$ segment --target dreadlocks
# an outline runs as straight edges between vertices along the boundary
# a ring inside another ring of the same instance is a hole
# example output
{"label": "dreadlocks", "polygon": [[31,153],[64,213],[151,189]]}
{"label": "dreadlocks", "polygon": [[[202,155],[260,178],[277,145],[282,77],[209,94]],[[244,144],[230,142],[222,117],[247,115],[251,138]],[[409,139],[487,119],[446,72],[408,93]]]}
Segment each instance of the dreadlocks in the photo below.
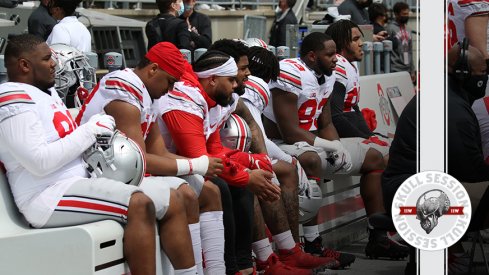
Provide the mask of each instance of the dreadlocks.
{"label": "dreadlocks", "polygon": [[336,52],[339,53],[343,50],[348,48],[352,40],[352,28],[358,28],[363,37],[363,33],[360,29],[357,24],[349,20],[340,20],[330,25],[326,30],[325,33],[332,37],[336,44]]}
{"label": "dreadlocks", "polygon": [[228,39],[222,39],[215,42],[210,46],[209,50],[216,50],[221,51],[233,57],[236,63],[239,63],[240,58],[243,56],[247,56],[249,51],[247,46],[241,42],[239,41]]}
{"label": "dreadlocks", "polygon": [[262,47],[255,46],[251,47],[248,55],[249,63],[249,68],[252,75],[260,78],[266,82],[268,82],[271,80],[276,80],[279,74],[280,69],[278,60],[273,53],[266,49]]}

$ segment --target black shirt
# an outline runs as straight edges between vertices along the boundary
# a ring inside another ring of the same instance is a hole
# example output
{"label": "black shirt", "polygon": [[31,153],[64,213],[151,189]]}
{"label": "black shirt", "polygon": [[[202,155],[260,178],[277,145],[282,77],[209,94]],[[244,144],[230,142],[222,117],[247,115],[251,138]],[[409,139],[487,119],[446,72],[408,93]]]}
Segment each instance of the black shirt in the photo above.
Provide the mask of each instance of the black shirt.
{"label": "black shirt", "polygon": [[188,30],[187,24],[185,21],[170,14],[160,14],[156,17],[159,18],[159,24],[162,36],[163,37],[158,37],[157,32],[156,34],[152,28],[150,28],[147,23],[145,30],[148,41],[148,50],[153,46],[159,42],[167,41],[173,44],[179,49],[185,49],[192,50],[190,33]]}
{"label": "black shirt", "polygon": [[452,77],[448,78],[448,133],[447,131],[448,139],[448,173],[461,182],[479,182],[489,180],[489,167],[484,160],[482,148],[480,130],[478,121],[471,107],[472,103],[460,88]]}
{"label": "black shirt", "polygon": [[[286,14],[284,18],[279,21],[277,21],[278,18],[275,19],[272,25],[270,32],[270,39],[269,44],[276,47],[281,46],[286,46],[286,25],[289,24],[297,24],[297,19],[292,9],[289,9]],[[281,15],[276,15],[279,16]]]}
{"label": "black shirt", "polygon": [[399,119],[396,127],[395,136],[389,151],[389,159],[388,164],[382,176],[382,187],[386,212],[390,212],[392,203],[395,193],[400,185],[408,178],[416,173],[417,167],[416,163],[417,159],[417,141],[416,137],[417,127],[417,102],[416,100],[417,96],[414,96],[404,109]]}
{"label": "black shirt", "polygon": [[49,13],[48,7],[47,7],[41,3],[38,8],[36,8],[28,18],[28,33],[38,36],[46,40],[50,34],[54,26],[57,22]]}
{"label": "black shirt", "polygon": [[[209,48],[212,43],[212,31],[210,18],[206,15],[198,12],[194,10],[190,16],[189,19],[191,25],[196,28],[198,34],[192,31],[190,32],[191,38],[193,45],[192,45],[194,49],[201,48]],[[186,18],[179,17],[183,20]]]}

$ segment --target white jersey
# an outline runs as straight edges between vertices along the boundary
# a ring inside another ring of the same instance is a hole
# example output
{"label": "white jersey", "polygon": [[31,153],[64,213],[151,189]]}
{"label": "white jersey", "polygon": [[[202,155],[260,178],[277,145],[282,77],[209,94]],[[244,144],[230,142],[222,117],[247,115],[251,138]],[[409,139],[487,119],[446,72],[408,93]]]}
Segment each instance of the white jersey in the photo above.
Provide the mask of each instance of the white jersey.
{"label": "white jersey", "polygon": [[359,101],[360,97],[359,75],[357,67],[351,63],[345,58],[339,54],[337,54],[337,60],[335,71],[336,77],[336,81],[341,83],[346,88],[344,102],[344,112],[352,112],[354,111],[353,107],[357,105]]}
{"label": "white jersey", "polygon": [[[8,82],[0,85],[0,124],[2,128],[0,154],[0,160],[5,166],[9,183],[16,203],[20,211],[32,225],[39,226],[44,225],[63,194],[71,185],[75,181],[87,176],[80,154],[91,144],[95,141],[95,137],[88,137],[84,135],[79,135],[84,130],[76,131],[78,135],[69,135],[76,129],[76,125],[69,112],[55,90],[50,88],[50,95],[30,85],[19,83]],[[61,139],[66,141],[53,150],[47,152],[43,150]],[[14,123],[15,129],[3,128],[8,127],[9,123]]]}
{"label": "white jersey", "polygon": [[[277,88],[287,92],[295,94],[298,98],[298,106],[299,126],[308,131],[312,131],[317,130],[317,120],[323,108],[332,92],[335,80],[335,76],[326,77],[325,81],[320,85],[316,74],[299,58],[280,60],[280,73],[277,81],[273,81],[269,84],[270,89]],[[276,122],[272,106],[272,98],[270,98],[268,106],[265,108],[264,115],[271,120]]]}
{"label": "white jersey", "polygon": [[77,117],[76,121],[80,125],[88,121],[91,116],[100,113],[104,113],[104,109],[111,101],[118,100],[126,102],[138,108],[141,113],[141,128],[144,139],[149,132],[151,125],[155,122],[158,113],[157,104],[153,102],[145,86],[139,77],[130,69],[125,69],[112,72],[103,77],[91,93]]}
{"label": "white jersey", "polygon": [[245,83],[245,93],[241,97],[252,115],[254,119],[259,126],[262,132],[265,142],[269,157],[273,159],[282,160],[286,161],[290,163],[292,160],[291,156],[282,151],[275,143],[268,139],[265,132],[261,116],[264,110],[268,105],[270,98],[270,92],[268,84],[266,83],[260,78],[253,76],[249,76],[247,81]]}
{"label": "white jersey", "polygon": [[203,120],[203,132],[207,140],[211,134],[218,130],[236,109],[239,97],[237,94],[233,93],[233,103],[227,107],[223,107],[219,105],[210,106],[205,96],[201,92],[200,88],[186,81],[176,82],[173,90],[169,92],[157,101],[160,114],[158,116],[158,124],[166,145],[170,152],[175,152],[176,150],[170,134],[162,118],[165,113],[176,110],[181,111],[195,115]]}
{"label": "white jersey", "polygon": [[489,12],[489,0],[448,0],[448,24],[447,28],[448,34],[448,45],[449,49],[458,42],[463,40],[465,37],[465,26],[464,24],[467,17],[488,14]]}

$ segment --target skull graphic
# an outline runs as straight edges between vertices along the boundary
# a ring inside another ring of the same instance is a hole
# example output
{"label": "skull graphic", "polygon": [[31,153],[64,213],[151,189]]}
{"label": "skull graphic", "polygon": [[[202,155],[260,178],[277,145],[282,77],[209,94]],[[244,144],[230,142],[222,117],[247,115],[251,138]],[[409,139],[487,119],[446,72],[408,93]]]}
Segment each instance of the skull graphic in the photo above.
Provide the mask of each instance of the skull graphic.
{"label": "skull graphic", "polygon": [[447,213],[450,206],[450,202],[448,197],[443,191],[436,189],[425,192],[418,199],[416,205],[416,211],[417,217],[420,221],[421,226],[425,231],[428,234],[437,226],[438,222],[438,218]]}

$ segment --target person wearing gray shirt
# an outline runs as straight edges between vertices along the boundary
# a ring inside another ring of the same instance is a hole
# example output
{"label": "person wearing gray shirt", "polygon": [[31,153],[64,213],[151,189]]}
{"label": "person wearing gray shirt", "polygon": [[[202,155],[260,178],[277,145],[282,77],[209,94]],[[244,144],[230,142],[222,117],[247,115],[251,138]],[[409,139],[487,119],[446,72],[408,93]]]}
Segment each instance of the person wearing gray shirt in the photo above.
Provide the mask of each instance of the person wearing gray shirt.
{"label": "person wearing gray shirt", "polygon": [[393,49],[391,53],[391,72],[409,71],[413,82],[416,80],[412,51],[412,31],[407,25],[409,17],[409,6],[403,2],[398,2],[394,5],[393,9],[395,16],[395,20],[388,25],[386,29],[388,35],[388,39],[392,41]]}
{"label": "person wearing gray shirt", "polygon": [[351,16],[350,20],[358,25],[365,25],[370,24],[369,20],[369,16],[366,8],[372,4],[372,0],[346,0],[338,6],[338,11],[340,15],[349,15]]}

